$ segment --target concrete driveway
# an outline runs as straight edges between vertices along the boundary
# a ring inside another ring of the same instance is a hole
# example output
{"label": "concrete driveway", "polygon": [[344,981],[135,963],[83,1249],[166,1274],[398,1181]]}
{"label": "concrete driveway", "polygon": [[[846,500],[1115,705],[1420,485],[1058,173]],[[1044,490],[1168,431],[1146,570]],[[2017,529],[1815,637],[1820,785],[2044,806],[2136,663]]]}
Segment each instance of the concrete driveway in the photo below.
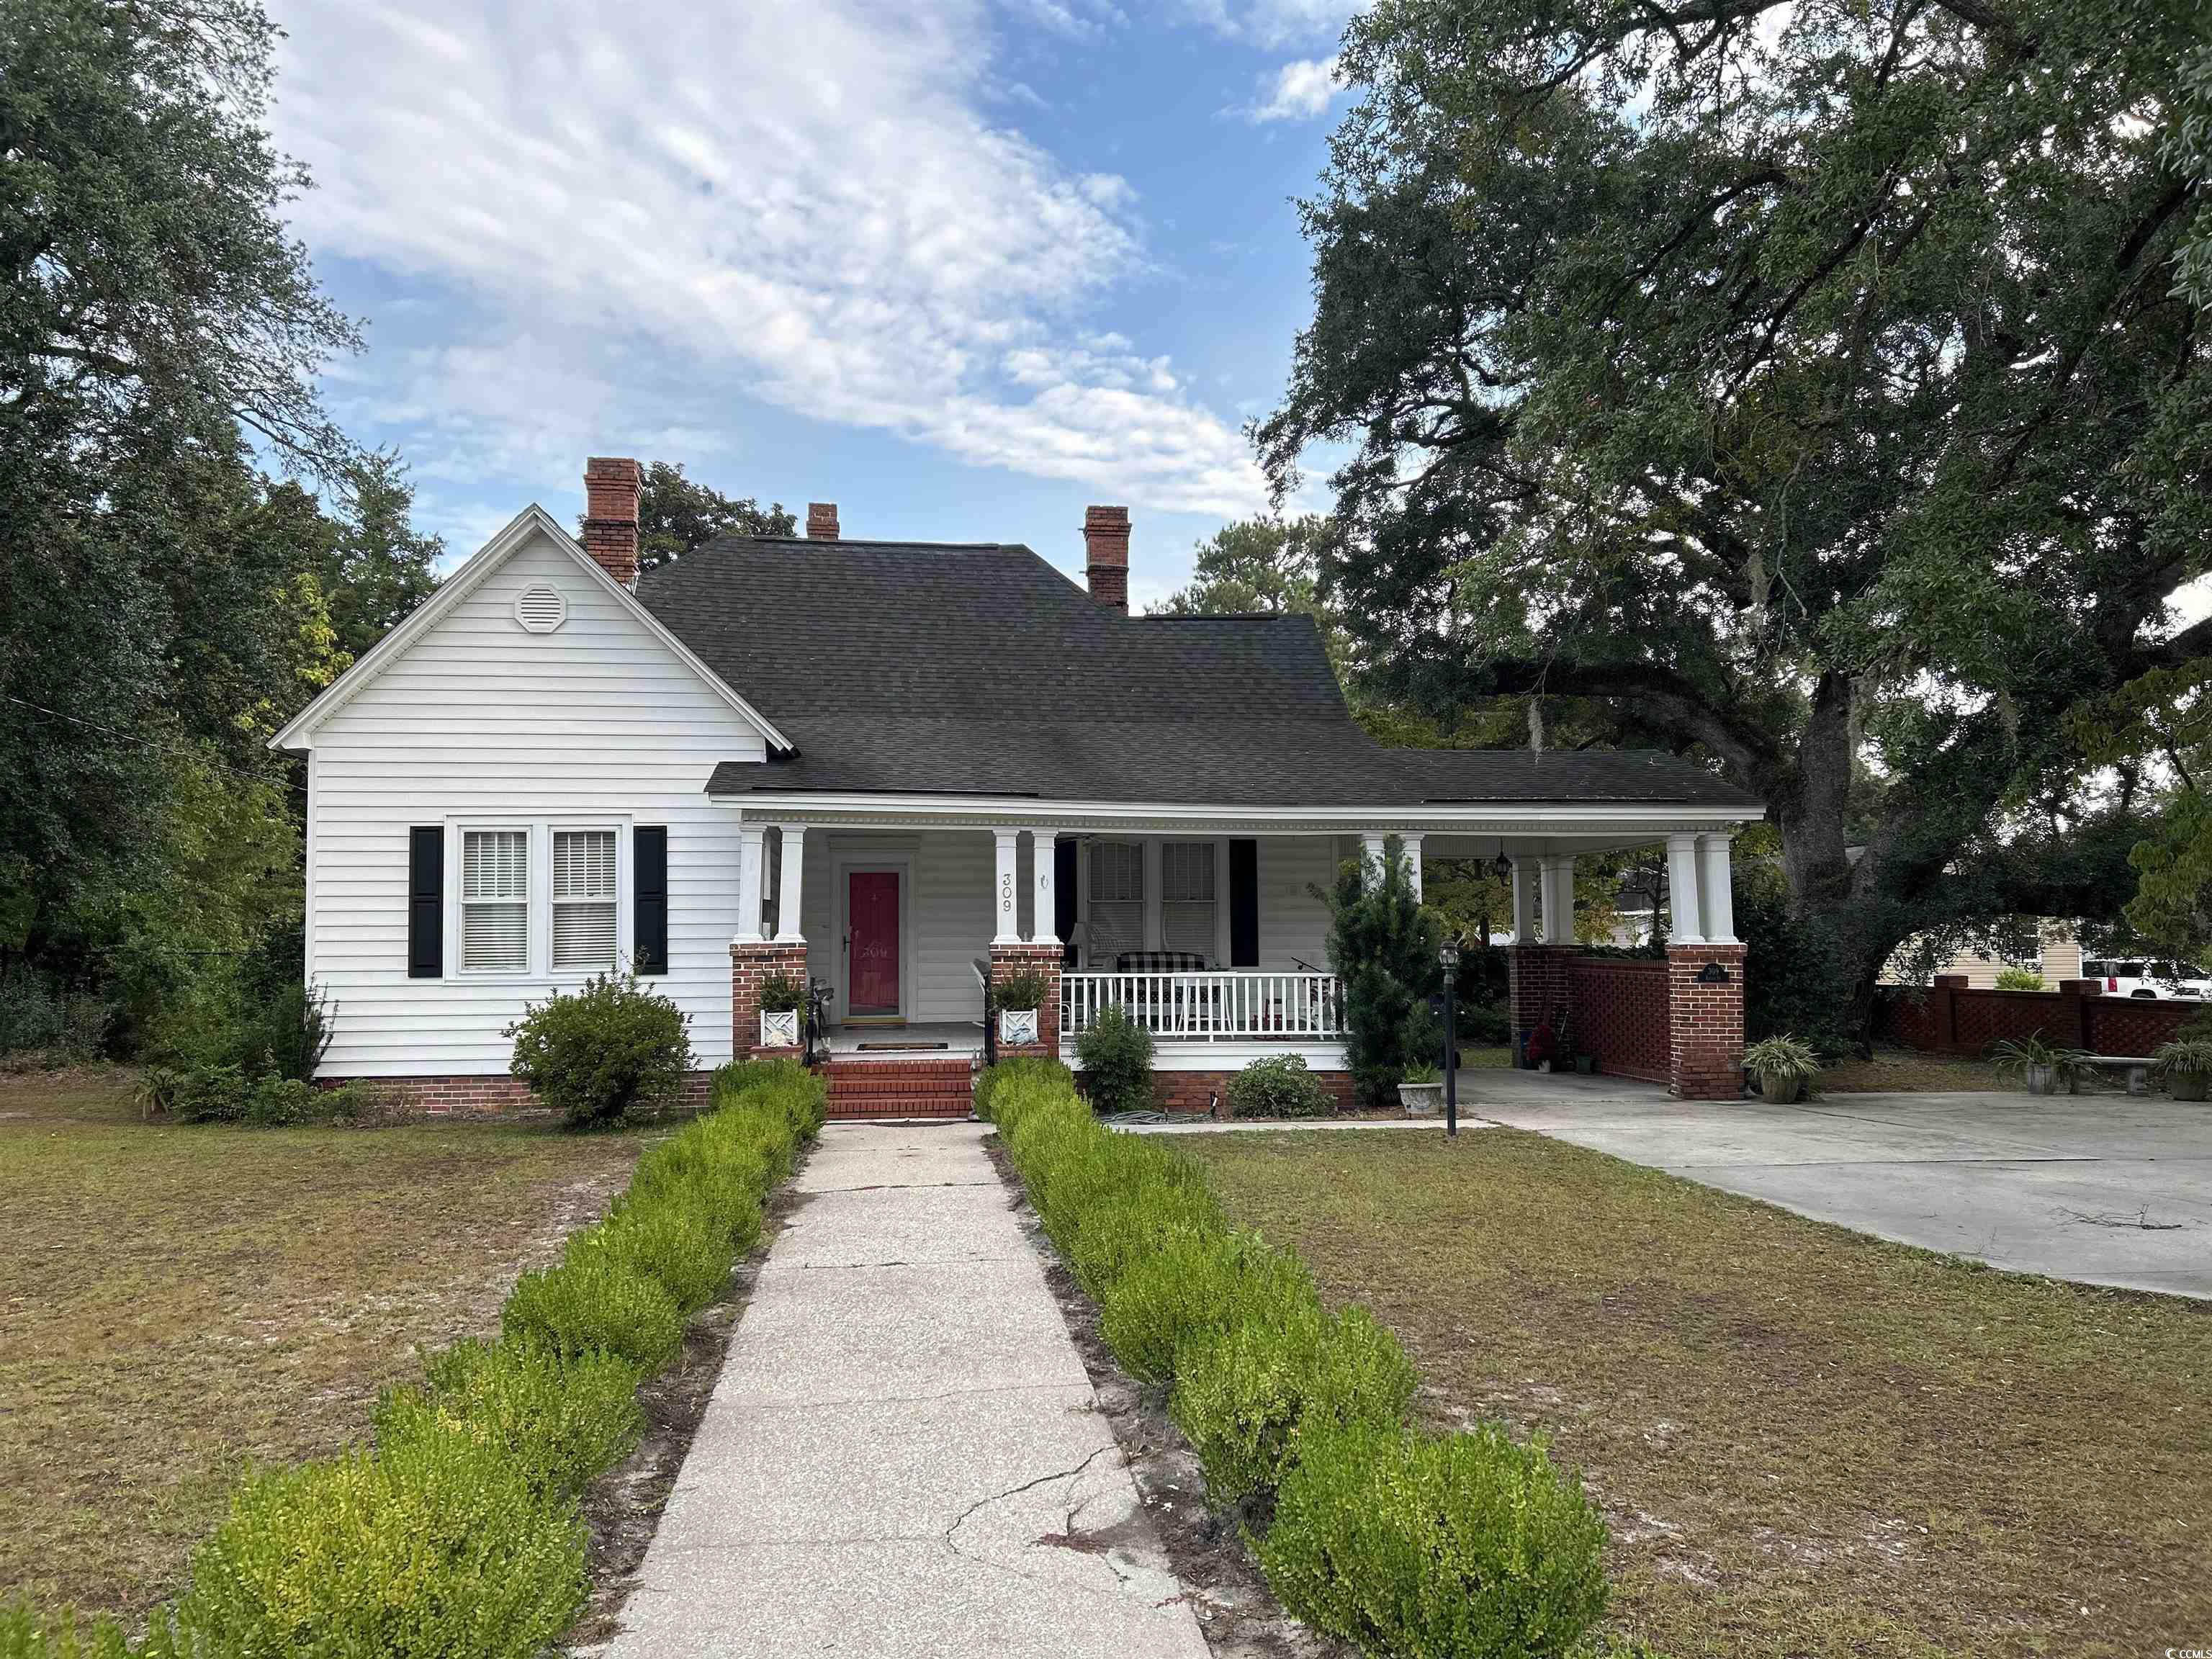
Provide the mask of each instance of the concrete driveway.
{"label": "concrete driveway", "polygon": [[1621,1079],[1475,1070],[1459,1074],[1462,1112],[1563,1139],[1856,1230],[2017,1271],[2145,1291],[2212,1299],[2212,1105],[2113,1095],[2037,1098],[2021,1094],[1838,1095],[1794,1106],[1670,1100],[1661,1088]]}

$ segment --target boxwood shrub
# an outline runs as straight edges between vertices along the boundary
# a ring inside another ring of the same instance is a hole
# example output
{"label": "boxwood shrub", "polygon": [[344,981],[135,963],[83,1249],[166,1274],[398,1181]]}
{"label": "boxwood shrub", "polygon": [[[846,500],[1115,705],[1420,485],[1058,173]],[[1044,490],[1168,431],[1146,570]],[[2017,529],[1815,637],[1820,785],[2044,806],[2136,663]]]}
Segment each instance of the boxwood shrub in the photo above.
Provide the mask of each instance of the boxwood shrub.
{"label": "boxwood shrub", "polygon": [[646,1426],[631,1366],[612,1355],[595,1352],[564,1359],[534,1340],[487,1344],[465,1340],[428,1361],[425,1386],[386,1390],[374,1416],[379,1449],[433,1435],[454,1434],[486,1448],[519,1468],[535,1490],[574,1497],[598,1474],[618,1463],[635,1446]]}
{"label": "boxwood shrub", "polygon": [[1252,1061],[1230,1079],[1225,1091],[1231,1115],[1235,1118],[1307,1118],[1328,1115],[1336,1104],[1321,1081],[1308,1068],[1302,1055],[1285,1054]]}
{"label": "boxwood shrub", "polygon": [[1124,1367],[1141,1380],[1164,1382],[1175,1376],[1185,1347],[1229,1326],[1249,1321],[1279,1323],[1319,1307],[1317,1291],[1297,1260],[1271,1248],[1255,1235],[1206,1232],[1170,1236],[1156,1251],[1130,1265],[1102,1304],[1101,1333]]}
{"label": "boxwood shrub", "polygon": [[565,1358],[596,1352],[614,1355],[630,1364],[640,1377],[655,1373],[675,1359],[682,1344],[683,1317],[674,1300],[656,1283],[623,1263],[609,1260],[563,1263],[551,1269],[524,1273],[502,1311],[502,1333],[511,1340],[539,1341]]}

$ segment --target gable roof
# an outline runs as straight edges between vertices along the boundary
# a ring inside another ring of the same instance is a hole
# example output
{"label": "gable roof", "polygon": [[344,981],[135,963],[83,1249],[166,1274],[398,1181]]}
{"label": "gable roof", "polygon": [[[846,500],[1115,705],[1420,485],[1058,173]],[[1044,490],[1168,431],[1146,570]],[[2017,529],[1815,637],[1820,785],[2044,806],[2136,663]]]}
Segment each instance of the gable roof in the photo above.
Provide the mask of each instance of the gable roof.
{"label": "gable roof", "polygon": [[314,730],[360,692],[511,557],[541,536],[570,557],[589,580],[596,582],[775,748],[789,749],[789,740],[634,595],[610,576],[543,507],[532,503],[514,517],[439,586],[437,589],[272,737],[268,748],[294,752],[309,747]]}
{"label": "gable roof", "polygon": [[1698,766],[1666,753],[1401,750],[1376,745],[1350,714],[1311,620],[1303,616],[1127,617],[1106,609],[1036,553],[1021,545],[726,538],[643,574],[636,597],[722,679],[775,714],[795,754],[717,767],[707,787],[713,794],[841,793],[1022,796],[1042,799],[1281,806],[1620,801],[1755,808],[1756,800]]}

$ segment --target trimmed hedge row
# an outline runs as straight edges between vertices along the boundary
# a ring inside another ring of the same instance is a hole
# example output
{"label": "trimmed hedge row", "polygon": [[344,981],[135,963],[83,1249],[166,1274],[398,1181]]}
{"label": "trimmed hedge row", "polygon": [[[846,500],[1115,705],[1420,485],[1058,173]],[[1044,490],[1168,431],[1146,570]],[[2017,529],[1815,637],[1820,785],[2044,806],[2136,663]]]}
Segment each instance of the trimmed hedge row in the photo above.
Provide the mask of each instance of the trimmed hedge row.
{"label": "trimmed hedge row", "polygon": [[718,1297],[737,1258],[759,1241],[763,1202],[823,1120],[827,1097],[822,1082],[794,1062],[741,1062],[716,1073],[713,1109],[646,1152],[608,1218],[572,1237],[558,1266],[523,1275],[507,1304],[498,1342],[462,1341],[428,1359],[423,1384],[387,1391],[376,1409],[374,1448],[248,1476],[227,1516],[195,1554],[187,1593],[134,1644],[106,1620],[80,1631],[68,1617],[42,1624],[22,1605],[0,1612],[0,1659],[529,1659],[556,1639],[584,1606],[586,1532],[578,1502],[591,1480],[630,1453],[646,1426],[636,1389],[679,1352],[685,1318]]}
{"label": "trimmed hedge row", "polygon": [[1160,1140],[1108,1131],[1077,1097],[1070,1073],[1054,1062],[1027,1059],[996,1066],[978,1082],[978,1111],[996,1123],[1045,1230],[1101,1308],[1103,1337],[1133,1376],[1170,1387],[1170,1413],[1200,1456],[1212,1497],[1239,1510],[1272,1588],[1291,1613],[1382,1659],[1556,1659],[1583,1649],[1605,1607],[1604,1525],[1573,1475],[1552,1464],[1543,1439],[1519,1445],[1494,1426],[1439,1437],[1409,1423],[1416,1373],[1395,1338],[1358,1306],[1329,1314],[1297,1258],[1228,1226],[1193,1164]]}

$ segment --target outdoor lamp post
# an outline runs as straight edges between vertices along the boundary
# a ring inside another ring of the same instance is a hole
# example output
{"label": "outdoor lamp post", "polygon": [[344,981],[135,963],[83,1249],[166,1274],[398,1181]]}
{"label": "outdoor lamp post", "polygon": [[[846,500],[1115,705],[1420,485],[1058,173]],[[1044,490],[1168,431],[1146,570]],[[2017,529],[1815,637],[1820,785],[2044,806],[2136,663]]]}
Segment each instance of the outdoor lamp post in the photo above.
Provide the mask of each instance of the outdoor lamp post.
{"label": "outdoor lamp post", "polygon": [[1448,1136],[1456,1136],[1455,978],[1461,958],[1461,948],[1456,937],[1446,937],[1439,951],[1443,980],[1443,1070]]}

